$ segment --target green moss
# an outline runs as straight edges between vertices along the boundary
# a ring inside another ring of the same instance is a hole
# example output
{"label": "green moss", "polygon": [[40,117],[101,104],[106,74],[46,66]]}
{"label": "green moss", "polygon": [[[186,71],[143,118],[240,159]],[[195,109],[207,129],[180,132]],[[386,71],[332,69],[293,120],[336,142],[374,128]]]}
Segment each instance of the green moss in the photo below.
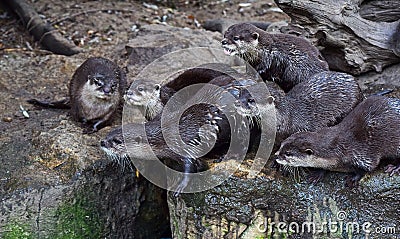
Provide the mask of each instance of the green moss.
{"label": "green moss", "polygon": [[21,224],[15,222],[11,222],[5,226],[5,231],[2,236],[4,236],[1,238],[8,239],[33,239],[34,237],[28,228],[29,228],[29,226]]}
{"label": "green moss", "polygon": [[[65,202],[59,205],[57,209],[49,213],[54,220],[49,220],[50,224],[41,225],[42,228],[46,228],[46,236],[42,234],[40,238],[59,239],[81,239],[102,238],[103,232],[103,223],[100,216],[95,207],[88,198],[87,198],[81,196],[70,201],[72,202]],[[34,239],[38,238],[29,226],[16,221],[6,225],[3,235],[0,235],[0,238],[9,239]]]}
{"label": "green moss", "polygon": [[63,239],[76,239],[97,238],[101,238],[102,232],[103,224],[98,213],[96,213],[95,207],[91,204],[89,200],[85,198],[75,198],[74,202],[66,202],[59,206],[55,213],[57,220],[55,225],[54,230],[50,238]]}

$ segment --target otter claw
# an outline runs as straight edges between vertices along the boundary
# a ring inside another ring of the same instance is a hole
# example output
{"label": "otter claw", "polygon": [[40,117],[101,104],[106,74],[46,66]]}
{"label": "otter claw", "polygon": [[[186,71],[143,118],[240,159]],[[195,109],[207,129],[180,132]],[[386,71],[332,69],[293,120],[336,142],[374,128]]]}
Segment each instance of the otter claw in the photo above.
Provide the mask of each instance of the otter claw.
{"label": "otter claw", "polygon": [[385,173],[389,173],[389,176],[393,176],[395,173],[400,174],[400,165],[394,166],[396,165],[388,165],[385,169]]}
{"label": "otter claw", "polygon": [[325,174],[325,170],[316,170],[314,171],[309,173],[307,177],[307,181],[310,183],[314,184],[314,185],[321,181]]}
{"label": "otter claw", "polygon": [[177,197],[181,194],[188,184],[189,181],[186,177],[185,180],[184,178],[175,189],[175,191],[174,196]]}
{"label": "otter claw", "polygon": [[348,175],[346,178],[346,180],[345,185],[350,188],[354,188],[358,186],[358,183],[361,178],[362,178],[363,174],[359,173],[357,173],[353,175]]}

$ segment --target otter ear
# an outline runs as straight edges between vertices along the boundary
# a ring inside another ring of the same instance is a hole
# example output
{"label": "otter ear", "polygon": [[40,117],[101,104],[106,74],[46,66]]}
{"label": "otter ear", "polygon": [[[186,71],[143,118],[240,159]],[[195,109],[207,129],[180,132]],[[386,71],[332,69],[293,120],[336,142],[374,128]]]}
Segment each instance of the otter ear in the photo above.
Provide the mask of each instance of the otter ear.
{"label": "otter ear", "polygon": [[270,104],[274,103],[275,99],[273,96],[268,96],[267,99],[267,103]]}
{"label": "otter ear", "polygon": [[255,32],[251,34],[253,35],[252,36],[254,40],[258,40],[259,36],[259,33]]}

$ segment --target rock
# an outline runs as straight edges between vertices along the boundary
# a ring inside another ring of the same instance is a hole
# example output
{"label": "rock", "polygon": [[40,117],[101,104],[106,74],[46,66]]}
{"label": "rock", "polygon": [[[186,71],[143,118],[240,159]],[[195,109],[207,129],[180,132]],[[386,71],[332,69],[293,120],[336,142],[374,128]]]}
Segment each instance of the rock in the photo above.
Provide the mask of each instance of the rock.
{"label": "rock", "polygon": [[[116,120],[111,127],[107,127],[91,135],[83,135],[79,124],[71,120],[67,111],[35,108],[26,104],[25,100],[34,97],[59,99],[66,95],[69,78],[78,65],[91,55],[79,54],[69,58],[52,55],[42,56],[13,54],[0,58],[0,94],[4,100],[0,105],[2,118],[19,111],[20,104],[29,112],[30,118],[14,117],[11,122],[0,124],[0,204],[0,237],[13,230],[25,230],[28,234],[42,238],[55,238],[63,236],[90,238],[152,238],[171,237],[170,225],[174,238],[258,238],[267,237],[272,234],[265,231],[265,221],[271,226],[273,222],[300,223],[311,221],[318,223],[331,219],[338,223],[337,215],[345,215],[344,222],[372,223],[373,229],[380,227],[389,229],[399,222],[399,176],[390,177],[379,171],[363,178],[358,188],[351,190],[344,187],[344,174],[329,173],[323,181],[315,186],[292,178],[285,178],[269,172],[251,179],[236,174],[221,185],[208,191],[194,194],[184,194],[176,198],[145,180],[142,176],[136,177],[133,169],[116,165],[105,158],[99,148],[99,142],[120,120]],[[180,49],[197,46],[214,47],[220,49],[221,34],[197,30],[189,30],[157,25],[143,27],[127,46],[128,54],[126,61],[132,77],[149,63],[163,54]],[[373,93],[377,84],[381,88],[391,88],[396,91],[392,94],[399,97],[398,64],[384,70],[381,75],[369,73],[359,77],[359,82],[365,91]],[[322,232],[315,236],[328,238],[350,238],[351,233],[333,233]],[[120,60],[121,56],[117,50],[109,54]],[[399,237],[399,229],[389,237]],[[274,233],[289,236],[275,229]],[[374,232],[370,236],[374,238],[380,237]],[[290,233],[294,239],[301,237]],[[353,231],[353,238],[359,235]]]}
{"label": "rock", "polygon": [[385,90],[390,89],[394,91],[389,96],[400,98],[400,81],[399,77],[400,68],[400,64],[396,64],[386,68],[383,72],[379,74],[372,72],[367,73],[359,76],[358,79],[359,84],[363,92],[367,95],[376,93]]}
{"label": "rock", "polygon": [[[223,34],[230,26],[238,23],[242,23],[244,21],[233,20],[235,19],[215,19],[211,20],[207,20],[203,25],[203,28],[210,31],[215,31],[219,32]],[[263,30],[266,30],[269,26],[272,23],[268,22],[248,22],[254,25]]]}
{"label": "rock", "polygon": [[[400,176],[390,177],[381,171],[366,177],[360,182],[360,187],[354,189],[345,188],[344,174],[334,173],[329,173],[325,179],[316,185],[311,185],[302,179],[299,183],[295,179],[278,177],[271,179],[259,177],[252,179],[244,179],[233,176],[221,185],[211,190],[201,193],[182,195],[179,199],[169,194],[168,201],[170,210],[173,238],[279,238],[287,238],[290,234],[292,238],[321,238],[362,238],[367,235],[373,238],[382,238],[374,229],[379,228],[384,228],[393,232],[390,236],[394,238],[400,236],[399,231],[395,229],[400,218],[398,211],[400,207],[399,196],[400,191],[397,185],[400,183]],[[308,231],[308,224],[316,227]],[[343,226],[341,230],[339,227],[341,222]],[[382,219],[381,215],[385,215]],[[350,228],[353,224],[354,228]]]}
{"label": "rock", "polygon": [[[177,198],[169,194],[168,201],[170,212],[172,233],[174,238],[287,238],[290,234],[292,238],[395,238],[400,237],[400,232],[398,228],[400,201],[400,190],[398,186],[400,182],[400,175],[395,175],[391,177],[382,170],[367,175],[362,178],[358,187],[353,189],[347,188],[345,184],[346,174],[332,172],[328,173],[322,181],[315,185],[307,183],[304,177],[299,178],[295,176],[283,177],[267,171],[266,174],[250,179],[233,175],[221,185],[208,191],[192,194],[186,194]],[[389,96],[400,97],[400,82],[398,75],[400,64],[387,67],[382,73],[371,72],[358,76],[358,81],[364,93],[368,95],[384,89],[391,89],[395,90]],[[317,225],[315,233],[307,233],[308,225]],[[388,232],[386,235],[379,234],[379,230]],[[322,225],[326,225],[324,230],[319,231]],[[304,225],[307,230],[301,229]],[[290,232],[291,227],[295,232]],[[338,228],[342,224],[342,229]]]}
{"label": "rock", "polygon": [[[170,234],[165,191],[153,186],[142,177],[137,178],[133,169],[121,167],[107,160],[99,147],[100,141],[112,127],[106,127],[91,135],[83,135],[79,123],[72,121],[67,110],[47,109],[36,108],[26,103],[27,99],[35,98],[44,99],[61,99],[67,96],[69,80],[75,70],[91,53],[81,54],[69,58],[53,55],[33,55],[27,56],[23,54],[7,55],[1,59],[0,86],[0,94],[4,100],[0,104],[2,118],[15,113],[19,113],[11,122],[0,124],[1,135],[0,140],[0,215],[0,238],[8,238],[9,234],[26,235],[41,238],[58,238],[62,237],[77,238],[98,238],[102,237],[117,238],[159,238]],[[20,114],[20,104],[29,114],[29,120]],[[119,59],[119,49],[115,49],[114,56]],[[117,124],[122,120],[117,117],[113,124]]]}

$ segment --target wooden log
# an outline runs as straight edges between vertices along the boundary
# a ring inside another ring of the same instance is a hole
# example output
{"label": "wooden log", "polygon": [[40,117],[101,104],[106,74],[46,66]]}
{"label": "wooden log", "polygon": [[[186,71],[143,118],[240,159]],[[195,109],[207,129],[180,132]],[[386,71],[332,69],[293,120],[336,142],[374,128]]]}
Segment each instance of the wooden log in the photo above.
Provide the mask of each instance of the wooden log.
{"label": "wooden log", "polygon": [[73,44],[67,41],[56,29],[49,24],[42,20],[38,14],[33,7],[28,4],[25,0],[5,0],[5,2],[8,6],[11,9],[19,16],[23,24],[29,32],[35,39],[37,41],[50,51],[56,54],[67,55],[67,56],[79,53],[81,49]]}
{"label": "wooden log", "polygon": [[371,1],[364,1],[361,3],[360,10],[360,15],[364,18],[372,21],[387,22],[391,22],[396,21],[400,19],[400,1],[396,0],[373,0]]}
{"label": "wooden log", "polygon": [[[400,62],[399,45],[400,20],[389,22],[383,22],[375,20],[369,20],[360,16],[360,6],[364,0],[346,1],[348,0],[275,0],[279,7],[292,18],[291,26],[300,30],[304,34],[313,39],[320,48],[321,52],[328,62],[331,69],[343,71],[357,75],[372,70],[379,72],[386,66]],[[375,7],[384,5],[375,5]],[[397,8],[392,11],[398,11]]]}

